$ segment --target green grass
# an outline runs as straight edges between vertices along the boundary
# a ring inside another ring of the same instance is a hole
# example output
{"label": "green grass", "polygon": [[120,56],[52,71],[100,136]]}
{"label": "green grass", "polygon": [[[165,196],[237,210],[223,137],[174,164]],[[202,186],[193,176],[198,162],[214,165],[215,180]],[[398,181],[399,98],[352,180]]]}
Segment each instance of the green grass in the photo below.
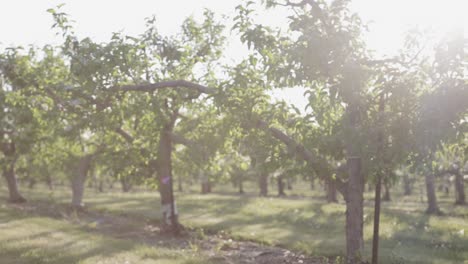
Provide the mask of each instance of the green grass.
{"label": "green grass", "polygon": [[97,234],[82,226],[70,223],[66,221],[43,217],[33,216],[14,209],[3,204],[0,208],[0,264],[31,264],[50,263],[59,264],[70,263],[89,264],[104,263],[115,264],[119,263],[126,264],[134,263],[185,264],[207,263],[207,259],[195,250],[185,249],[181,252],[178,248],[159,247],[140,244],[130,240],[117,239]]}
{"label": "green grass", "polygon": [[[295,196],[288,198],[278,198],[274,197],[258,198],[251,193],[243,196],[235,195],[231,188],[224,186],[216,189],[224,192],[205,195],[194,193],[176,193],[181,222],[186,225],[206,230],[226,231],[234,238],[257,241],[261,243],[277,245],[319,256],[332,256],[343,255],[345,247],[344,230],[344,204],[325,204],[320,191],[310,192],[305,184],[291,192]],[[383,204],[381,220],[381,242],[380,253],[382,257],[381,263],[468,263],[468,207],[453,207],[453,198],[439,194],[440,205],[445,214],[444,216],[430,216],[425,214],[426,204],[420,200],[421,195],[417,193],[409,198],[396,193],[393,201]],[[70,258],[71,262],[81,260],[80,255],[85,257],[87,263],[94,263],[92,252],[102,247],[105,253],[100,257],[121,258],[126,254],[133,259],[141,258],[142,252],[150,250],[146,246],[135,247],[131,241],[116,241],[101,237],[86,238],[76,230],[65,227],[60,232],[65,238],[54,243],[45,251],[38,250],[41,242],[47,244],[49,240],[55,241],[52,235],[61,228],[59,224],[51,224],[56,220],[29,218],[24,217],[20,220],[13,221],[10,234],[11,239],[20,240],[19,248],[26,248],[32,259],[37,254],[44,259],[49,255],[68,247],[75,247],[78,255],[63,256]],[[155,219],[159,218],[159,202],[157,192],[140,190],[132,193],[111,192],[100,194],[87,189],[85,203],[93,210],[104,211],[115,214],[125,214],[133,217]],[[29,199],[49,199],[56,203],[66,203],[69,199],[69,191],[63,188],[50,193],[43,189],[23,191]],[[373,193],[367,192],[365,206],[365,257],[369,258],[371,246],[373,212],[371,199]],[[18,228],[18,234],[25,233],[25,227],[44,220],[42,227],[33,230],[46,235],[32,238],[26,237],[15,238],[14,228]],[[192,261],[184,258],[187,254],[175,254],[174,262]],[[6,248],[7,256],[15,256],[20,253],[14,247]],[[119,254],[105,245],[116,242]],[[5,236],[0,236],[0,249],[6,247]],[[88,240],[97,241],[86,247]],[[174,256],[174,252],[162,252]],[[113,260],[109,263],[119,263]],[[4,255],[1,249],[0,256]]]}

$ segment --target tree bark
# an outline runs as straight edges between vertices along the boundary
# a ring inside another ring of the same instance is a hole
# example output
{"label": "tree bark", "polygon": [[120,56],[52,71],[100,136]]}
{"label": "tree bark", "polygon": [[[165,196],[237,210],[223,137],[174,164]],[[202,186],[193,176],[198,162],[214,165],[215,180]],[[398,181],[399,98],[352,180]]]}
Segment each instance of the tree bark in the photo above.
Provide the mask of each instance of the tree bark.
{"label": "tree bark", "polygon": [[412,186],[411,181],[408,174],[405,174],[403,177],[404,193],[405,196],[408,196],[412,194]]}
{"label": "tree bark", "polygon": [[183,192],[183,185],[181,176],[179,174],[178,179],[178,190],[179,192]]}
{"label": "tree bark", "polygon": [[241,173],[239,173],[238,178],[239,192],[240,194],[244,194],[243,181],[243,174]]}
{"label": "tree bark", "polygon": [[278,192],[278,196],[282,197],[285,196],[286,196],[286,194],[284,190],[285,184],[283,180],[283,176],[278,176],[277,180]]}
{"label": "tree bark", "polygon": [[259,185],[260,191],[259,195],[262,196],[267,196],[268,194],[268,174],[264,172],[261,172],[259,179]]}
{"label": "tree bark", "polygon": [[390,190],[390,184],[384,181],[384,194],[382,198],[383,201],[391,201]]}
{"label": "tree bark", "polygon": [[204,194],[211,193],[211,184],[209,180],[208,176],[207,176],[202,172],[200,172],[201,190],[201,194]]}
{"label": "tree bark", "polygon": [[287,182],[286,180],[287,184],[287,188],[288,190],[292,190],[293,189],[292,184],[292,179],[291,178],[287,178]]}
{"label": "tree bark", "polygon": [[83,199],[85,183],[88,173],[90,169],[93,156],[92,154],[90,154],[79,157],[78,163],[74,172],[74,174],[71,182],[72,186],[72,198],[71,205],[74,207],[79,209],[84,207]]}
{"label": "tree bark", "polygon": [[8,158],[7,163],[4,169],[3,174],[7,182],[7,184],[9,192],[9,199],[8,201],[12,203],[23,203],[27,201],[20,193],[19,190],[16,176],[15,171],[15,166],[16,160],[13,158]]}
{"label": "tree bark", "polygon": [[464,187],[464,183],[463,174],[459,171],[457,171],[455,175],[455,182],[454,180],[455,185],[456,195],[456,199],[455,204],[458,205],[465,205],[466,203],[466,199]]}
{"label": "tree bark", "polygon": [[346,235],[347,257],[347,263],[355,263],[359,261],[362,256],[362,252],[364,244],[363,241],[363,201],[364,181],[361,170],[361,161],[360,157],[347,157],[347,164],[349,177],[348,184],[348,188],[346,200]]}
{"label": "tree bark", "polygon": [[326,194],[327,202],[330,203],[338,203],[337,194],[336,184],[334,180],[330,179],[329,178],[326,182]]}
{"label": "tree bark", "polygon": [[436,194],[435,189],[435,176],[432,172],[427,172],[425,178],[426,187],[426,191],[428,203],[428,207],[426,211],[429,214],[440,214],[440,210],[438,206]]}
{"label": "tree bark", "polygon": [[167,229],[167,231],[177,234],[179,231],[179,227],[178,216],[173,194],[172,159],[172,143],[171,136],[175,119],[164,126],[162,130],[161,130],[157,156],[157,172],[159,183],[159,189],[161,200],[162,215],[163,223]]}
{"label": "tree bark", "polygon": [[33,177],[29,177],[29,182],[28,187],[29,189],[33,189],[37,182],[36,181]]}
{"label": "tree bark", "polygon": [[310,177],[310,189],[313,190],[315,189],[315,178],[314,177]]}
{"label": "tree bark", "polygon": [[98,192],[103,193],[104,191],[104,182],[101,178],[98,185]]}
{"label": "tree bark", "polygon": [[46,177],[46,183],[49,189],[49,190],[53,190],[54,189],[53,185],[53,181],[49,174],[47,174]]}
{"label": "tree bark", "polygon": [[382,175],[377,175],[377,181],[375,190],[374,213],[374,221],[372,249],[372,264],[378,264],[379,239],[379,231],[380,219],[381,197],[381,181]]}
{"label": "tree bark", "polygon": [[124,177],[123,176],[120,180],[122,189],[122,192],[126,193],[130,191],[132,187],[132,185],[129,180]]}

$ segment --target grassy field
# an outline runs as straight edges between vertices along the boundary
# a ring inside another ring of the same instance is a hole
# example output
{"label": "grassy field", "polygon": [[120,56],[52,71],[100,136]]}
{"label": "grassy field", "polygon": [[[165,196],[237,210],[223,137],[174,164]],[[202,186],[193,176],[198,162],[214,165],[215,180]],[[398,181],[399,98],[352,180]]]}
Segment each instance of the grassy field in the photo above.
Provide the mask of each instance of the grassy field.
{"label": "grassy field", "polygon": [[207,257],[201,255],[195,250],[180,251],[174,248],[159,246],[150,246],[136,243],[131,240],[115,238],[94,233],[91,227],[87,227],[48,217],[32,216],[2,205],[0,209],[0,264],[15,264],[26,263],[30,264],[47,263],[78,263],[82,264],[111,263],[156,263],[167,264],[182,263],[186,264],[207,263]]}
{"label": "grassy field", "polygon": [[[224,232],[234,239],[250,240],[269,245],[277,245],[310,255],[323,256],[332,256],[343,255],[345,247],[344,232],[344,204],[325,204],[320,191],[309,191],[306,185],[297,186],[288,198],[271,197],[263,198],[256,197],[253,192],[242,196],[236,194],[227,185],[214,190],[220,192],[204,195],[192,192],[177,193],[178,208],[181,215],[180,220],[184,225],[196,228],[202,233]],[[159,260],[155,263],[206,263],[207,258],[195,250],[191,252],[181,252],[170,248],[159,248],[136,244],[130,240],[119,239],[91,233],[57,219],[33,216],[26,213],[20,213],[3,205],[0,210],[0,260],[5,263],[20,259],[25,261],[16,263],[143,263]],[[424,213],[426,206],[421,200],[420,194],[408,197],[395,193],[392,202],[384,203],[381,221],[381,249],[382,263],[468,263],[468,213],[468,207],[453,207],[452,198],[439,194],[440,204],[445,216],[429,216]],[[114,192],[98,193],[93,190],[87,190],[85,202],[91,211],[102,212],[114,215],[124,215],[142,219],[159,219],[159,207],[158,196],[155,191],[142,191],[127,193]],[[69,190],[62,188],[50,192],[39,187],[34,190],[24,190],[24,194],[31,200],[47,201],[52,204],[63,204],[69,201]],[[365,205],[365,250],[366,258],[370,256],[373,212],[371,199],[372,195],[369,191]],[[6,196],[3,188],[0,195]]]}

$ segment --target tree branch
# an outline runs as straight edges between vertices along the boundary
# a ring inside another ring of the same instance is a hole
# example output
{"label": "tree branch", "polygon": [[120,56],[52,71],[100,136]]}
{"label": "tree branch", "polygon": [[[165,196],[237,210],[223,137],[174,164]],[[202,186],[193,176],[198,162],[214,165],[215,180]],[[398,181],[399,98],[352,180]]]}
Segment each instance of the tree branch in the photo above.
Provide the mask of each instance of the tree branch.
{"label": "tree branch", "polygon": [[133,136],[131,136],[128,132],[124,131],[121,127],[119,127],[114,130],[114,131],[125,139],[128,143],[132,144],[134,140]]}
{"label": "tree branch", "polygon": [[156,83],[148,84],[126,85],[119,86],[115,86],[113,89],[124,91],[133,91],[148,92],[152,92],[161,89],[170,88],[183,87],[196,90],[201,93],[205,93],[208,94],[213,93],[217,90],[206,86],[183,80],[175,80],[173,81],[164,81]]}
{"label": "tree branch", "polygon": [[[297,142],[292,138],[280,130],[276,128],[268,126],[268,123],[262,120],[257,120],[256,127],[264,130],[270,132],[272,136],[284,143],[289,149],[293,149],[297,155],[307,162],[312,168],[316,172],[317,176],[323,180],[327,179],[330,180],[332,175],[328,175],[323,173],[321,169],[325,169],[327,172],[332,166],[324,158],[317,155],[311,151],[301,144]],[[337,177],[336,179],[331,179],[336,181],[338,191],[346,198],[346,183]],[[340,169],[344,169],[339,166],[338,173]]]}

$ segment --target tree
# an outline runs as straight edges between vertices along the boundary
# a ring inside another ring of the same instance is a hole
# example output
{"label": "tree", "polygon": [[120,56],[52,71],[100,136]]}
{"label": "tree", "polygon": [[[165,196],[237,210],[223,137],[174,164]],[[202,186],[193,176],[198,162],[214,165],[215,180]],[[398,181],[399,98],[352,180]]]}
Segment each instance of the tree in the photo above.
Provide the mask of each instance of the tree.
{"label": "tree", "polygon": [[[2,154],[3,175],[6,179],[9,192],[9,201],[13,203],[19,203],[26,202],[26,199],[20,194],[15,171],[16,167],[16,163],[21,156],[29,153],[33,147],[36,140],[42,136],[41,131],[46,125],[44,121],[46,110],[50,108],[50,102],[38,92],[39,85],[49,79],[54,79],[56,72],[52,69],[46,70],[46,60],[39,61],[36,56],[37,49],[31,47],[25,54],[20,47],[6,49],[4,54],[0,54],[0,77],[2,81],[0,85],[0,145]],[[46,54],[50,52],[49,47],[45,47],[44,50]]]}

